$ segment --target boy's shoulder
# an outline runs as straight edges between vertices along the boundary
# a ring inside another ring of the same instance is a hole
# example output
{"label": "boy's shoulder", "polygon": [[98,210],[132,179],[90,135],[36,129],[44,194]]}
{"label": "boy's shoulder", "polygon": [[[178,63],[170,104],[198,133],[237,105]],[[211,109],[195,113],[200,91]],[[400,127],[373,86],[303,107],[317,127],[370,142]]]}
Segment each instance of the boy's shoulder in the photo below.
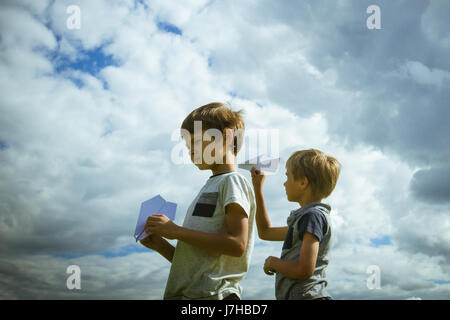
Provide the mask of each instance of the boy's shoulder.
{"label": "boy's shoulder", "polygon": [[233,172],[229,172],[212,176],[210,177],[210,181],[211,179],[213,183],[219,184],[217,185],[237,184],[244,184],[250,187],[251,187],[251,185],[248,179],[241,173],[236,171],[231,171]]}
{"label": "boy's shoulder", "polygon": [[327,232],[331,226],[328,219],[331,210],[330,206],[322,203],[312,206],[306,210],[305,210],[304,214],[299,217],[295,224],[298,232],[301,234],[301,239],[304,232],[306,231],[315,235],[320,241]]}
{"label": "boy's shoulder", "polygon": [[305,210],[302,216],[298,220],[299,222],[303,220],[312,220],[310,219],[317,220],[326,221],[329,216],[331,211],[331,207],[327,204],[321,203],[316,203],[310,207]]}
{"label": "boy's shoulder", "polygon": [[251,183],[242,173],[238,172],[232,172],[232,173],[228,175],[224,178],[221,185],[227,187],[230,186],[234,188],[237,188],[247,193],[252,193],[253,195],[253,188]]}
{"label": "boy's shoulder", "polygon": [[241,199],[250,206],[254,206],[255,198],[253,191],[252,185],[248,180],[243,174],[236,171],[227,173],[221,176],[217,176],[215,181],[218,193],[220,198],[225,202],[229,200],[237,199]]}
{"label": "boy's shoulder", "polygon": [[303,225],[316,224],[321,225],[319,226],[327,225],[326,213],[320,210],[316,209],[311,209],[306,212],[300,217],[297,220],[297,226],[299,227]]}

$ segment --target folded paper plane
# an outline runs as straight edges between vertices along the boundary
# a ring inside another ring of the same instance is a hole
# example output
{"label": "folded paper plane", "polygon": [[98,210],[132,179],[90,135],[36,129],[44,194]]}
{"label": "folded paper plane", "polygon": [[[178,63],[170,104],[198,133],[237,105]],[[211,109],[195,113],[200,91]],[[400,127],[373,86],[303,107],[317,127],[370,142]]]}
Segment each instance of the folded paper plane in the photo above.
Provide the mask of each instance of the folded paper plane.
{"label": "folded paper plane", "polygon": [[144,229],[148,217],[154,214],[162,214],[166,215],[170,219],[174,221],[177,204],[172,202],[167,201],[159,195],[141,203],[140,212],[138,219],[134,235],[136,242],[145,238],[148,236]]}
{"label": "folded paper plane", "polygon": [[264,155],[259,155],[261,156],[256,157],[238,165],[238,167],[242,169],[248,170],[250,171],[253,167],[257,170],[272,172],[278,171],[277,170],[280,160],[280,158],[271,158]]}

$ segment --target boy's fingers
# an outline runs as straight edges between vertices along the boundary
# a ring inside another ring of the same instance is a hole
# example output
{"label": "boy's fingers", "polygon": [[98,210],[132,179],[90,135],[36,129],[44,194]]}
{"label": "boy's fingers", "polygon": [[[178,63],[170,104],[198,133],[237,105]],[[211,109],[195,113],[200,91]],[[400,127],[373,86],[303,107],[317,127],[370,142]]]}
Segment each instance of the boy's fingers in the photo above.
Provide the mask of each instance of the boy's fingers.
{"label": "boy's fingers", "polygon": [[149,224],[154,222],[158,220],[153,216],[151,216],[147,218],[146,224]]}
{"label": "boy's fingers", "polygon": [[153,220],[161,220],[167,217],[163,214],[155,214],[150,217],[153,217]]}
{"label": "boy's fingers", "polygon": [[148,217],[147,222],[155,222],[160,221],[163,215],[155,214],[153,215]]}
{"label": "boy's fingers", "polygon": [[157,221],[150,221],[147,225],[147,227],[154,227],[159,225],[159,222]]}
{"label": "boy's fingers", "polygon": [[[153,242],[152,236],[150,235],[145,238],[139,241],[143,244],[149,244]],[[147,231],[146,233],[148,233]]]}
{"label": "boy's fingers", "polygon": [[268,275],[273,275],[274,274],[272,270],[268,270],[264,269],[264,272]]}
{"label": "boy's fingers", "polygon": [[264,172],[260,170],[256,170],[255,167],[252,167],[251,172],[252,178],[254,178],[258,176],[264,176]]}
{"label": "boy's fingers", "polygon": [[152,233],[156,231],[156,230],[155,226],[149,226],[146,230],[145,229],[146,233]]}

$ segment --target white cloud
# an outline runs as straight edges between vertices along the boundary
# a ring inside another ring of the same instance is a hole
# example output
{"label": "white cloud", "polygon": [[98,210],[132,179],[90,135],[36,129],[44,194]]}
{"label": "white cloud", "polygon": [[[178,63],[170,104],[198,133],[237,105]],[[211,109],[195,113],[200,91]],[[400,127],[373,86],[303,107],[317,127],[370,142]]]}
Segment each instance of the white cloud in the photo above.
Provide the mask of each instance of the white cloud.
{"label": "white cloud", "polygon": [[431,69],[426,66],[418,61],[408,61],[400,68],[400,75],[411,78],[415,81],[420,84],[429,85],[433,85],[439,87],[443,86],[444,82],[450,80],[450,73],[446,71],[438,69]]}
{"label": "white cloud", "polygon": [[157,13],[158,20],[167,21],[174,25],[182,27],[186,24],[190,23],[194,19],[196,14],[207,6],[209,1],[207,0],[184,0],[171,3],[163,0],[149,1],[148,0],[143,2],[152,10]]}
{"label": "white cloud", "polygon": [[[337,126],[364,127],[369,123],[343,123],[343,114],[359,113],[361,92],[342,87],[342,69],[350,54],[333,67],[322,67],[307,55],[312,44],[320,50],[316,34],[324,38],[332,24],[313,21],[307,30],[301,21],[288,19],[293,8],[278,8],[274,3],[255,10],[256,3],[189,1],[180,2],[146,1],[148,8],[136,2],[78,1],[82,16],[81,30],[67,30],[66,2],[56,1],[51,7],[25,2],[19,7],[11,4],[1,10],[0,111],[0,140],[9,146],[0,150],[0,230],[2,298],[93,298],[158,299],[162,297],[170,264],[155,253],[135,253],[124,257],[106,258],[95,254],[134,243],[132,234],[141,202],[158,193],[179,204],[176,223],[181,224],[188,206],[209,175],[190,165],[175,165],[169,161],[171,149],[176,143],[170,140],[171,134],[193,108],[214,101],[228,101],[244,110],[247,130],[279,129],[280,155],[285,161],[295,149],[316,148],[336,157],[343,165],[338,185],[327,202],[332,205],[335,236],[329,273],[329,290],[335,298],[367,299],[420,297],[424,299],[448,297],[448,269],[445,254],[449,249],[447,209],[425,206],[410,197],[408,186],[415,170],[388,150],[378,150],[366,144],[352,143],[330,129]],[[257,240],[249,273],[242,283],[246,299],[274,299],[274,279],[264,274],[262,268],[267,255],[280,255],[282,244]],[[79,49],[88,50],[101,47],[119,63],[102,69],[96,77],[78,70],[56,75],[45,53],[57,49],[73,62],[83,54]],[[278,174],[267,177],[264,190],[272,225],[285,225],[287,215],[299,205],[287,202],[282,185],[285,180],[283,164]],[[449,73],[410,58],[399,70],[418,83],[445,86]],[[65,287],[65,268],[70,264],[79,264],[83,273],[81,292],[69,292]],[[382,289],[373,291],[366,288],[367,265],[379,264],[382,274]],[[156,21],[167,21],[182,29],[182,36],[158,30]],[[72,259],[56,258],[55,253],[82,253],[90,255]],[[392,244],[374,247],[371,240],[388,235]],[[346,11],[336,17],[341,26],[348,17],[354,23],[356,18]],[[80,79],[84,85],[78,88],[70,78]],[[321,17],[327,16],[327,10],[314,11]],[[332,58],[324,53],[323,60]]]}
{"label": "white cloud", "polygon": [[420,20],[420,24],[423,31],[430,40],[439,45],[450,49],[450,34],[448,24],[442,23],[443,19],[445,20],[450,12],[450,7],[448,3],[444,1],[435,1],[430,3],[422,15]]}

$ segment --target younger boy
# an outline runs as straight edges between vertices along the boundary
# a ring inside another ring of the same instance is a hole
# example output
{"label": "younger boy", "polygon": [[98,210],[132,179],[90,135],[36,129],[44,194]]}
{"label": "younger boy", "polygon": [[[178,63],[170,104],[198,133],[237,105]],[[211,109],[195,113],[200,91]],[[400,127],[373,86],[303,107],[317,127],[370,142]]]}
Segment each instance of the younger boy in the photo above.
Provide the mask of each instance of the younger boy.
{"label": "younger boy", "polygon": [[[164,215],[154,215],[149,217],[146,224],[146,233],[153,233],[140,243],[157,251],[172,263],[163,299],[240,299],[242,289],[238,282],[245,276],[248,269],[254,240],[253,225],[256,209],[254,195],[251,185],[245,177],[236,171],[235,159],[243,140],[244,122],[239,112],[235,112],[220,103],[210,103],[191,112],[182,124],[182,134],[190,151],[191,159],[200,170],[211,170],[212,174],[189,207],[182,227],[175,224]],[[178,240],[176,249],[162,237]],[[210,144],[204,142],[213,140]]]}
{"label": "younger boy", "polygon": [[288,201],[298,202],[301,207],[291,212],[287,220],[288,227],[272,227],[266,211],[262,190],[263,182],[265,178],[264,174],[258,170],[252,169],[252,182],[254,187],[257,206],[256,220],[259,237],[264,240],[275,241],[284,241],[281,258],[271,256],[266,259],[264,267],[265,273],[269,275],[276,273],[276,285],[275,290],[276,298],[280,300],[319,299],[332,299],[326,291],[327,280],[325,270],[328,264],[328,256],[332,231],[331,231],[329,215],[331,209],[329,205],[322,203],[322,199],[328,197],[335,187],[340,171],[340,163],[334,158],[314,149],[294,152],[286,163],[286,170],[287,180],[284,184]]}

